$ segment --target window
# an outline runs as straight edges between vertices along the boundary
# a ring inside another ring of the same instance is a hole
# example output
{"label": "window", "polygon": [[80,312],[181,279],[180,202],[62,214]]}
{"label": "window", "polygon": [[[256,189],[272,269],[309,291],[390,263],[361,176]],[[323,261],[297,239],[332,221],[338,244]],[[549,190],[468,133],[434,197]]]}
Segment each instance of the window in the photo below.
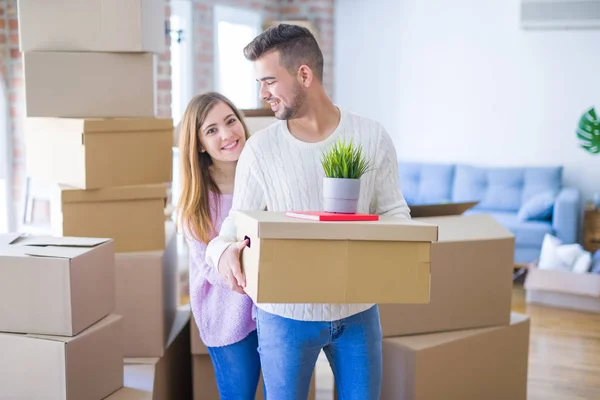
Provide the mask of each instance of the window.
{"label": "window", "polygon": [[240,109],[254,109],[260,107],[258,85],[255,79],[252,63],[243,57],[243,48],[256,36],[261,32],[262,18],[258,12],[238,8],[216,5],[214,9],[214,28],[215,77],[215,90],[228,97]]}
{"label": "window", "polygon": [[171,106],[173,122],[175,126],[179,123],[186,107],[193,95],[192,69],[193,53],[193,49],[192,38],[193,34],[192,23],[192,2],[186,1],[175,0],[171,2],[170,33],[171,43],[170,47],[171,51],[172,102]]}

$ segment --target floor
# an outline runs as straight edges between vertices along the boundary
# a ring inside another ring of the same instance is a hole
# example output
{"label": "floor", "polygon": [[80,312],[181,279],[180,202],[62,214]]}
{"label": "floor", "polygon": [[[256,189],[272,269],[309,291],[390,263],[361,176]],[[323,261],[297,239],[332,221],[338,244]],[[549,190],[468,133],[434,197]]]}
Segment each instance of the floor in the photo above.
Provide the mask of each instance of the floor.
{"label": "floor", "polygon": [[[528,379],[528,400],[577,400],[600,399],[600,314],[585,313],[534,305],[526,305],[524,291],[521,283],[516,283],[513,292],[513,310],[531,316],[531,330]],[[327,361],[323,355],[317,364],[317,400],[333,400],[333,379]],[[187,296],[183,296],[182,301],[187,302]]]}
{"label": "floor", "polygon": [[528,314],[531,318],[531,329],[528,382],[528,400],[577,400],[600,399],[600,314],[578,312],[534,305],[525,305],[524,292],[521,285],[516,285],[513,291],[513,311]]}

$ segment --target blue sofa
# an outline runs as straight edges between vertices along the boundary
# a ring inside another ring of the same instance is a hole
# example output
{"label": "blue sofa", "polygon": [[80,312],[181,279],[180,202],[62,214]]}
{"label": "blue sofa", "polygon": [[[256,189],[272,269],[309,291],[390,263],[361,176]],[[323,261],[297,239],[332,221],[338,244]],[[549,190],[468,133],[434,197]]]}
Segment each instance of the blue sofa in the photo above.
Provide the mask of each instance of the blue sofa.
{"label": "blue sofa", "polygon": [[477,205],[465,213],[488,213],[515,235],[515,263],[522,264],[529,263],[538,259],[543,239],[546,233],[554,235],[566,243],[574,243],[578,241],[579,225],[581,210],[581,194],[577,188],[562,186],[562,166],[534,167],[485,167],[461,164],[419,163],[415,162],[399,162],[400,185],[408,205],[418,205],[451,202],[480,201]]}

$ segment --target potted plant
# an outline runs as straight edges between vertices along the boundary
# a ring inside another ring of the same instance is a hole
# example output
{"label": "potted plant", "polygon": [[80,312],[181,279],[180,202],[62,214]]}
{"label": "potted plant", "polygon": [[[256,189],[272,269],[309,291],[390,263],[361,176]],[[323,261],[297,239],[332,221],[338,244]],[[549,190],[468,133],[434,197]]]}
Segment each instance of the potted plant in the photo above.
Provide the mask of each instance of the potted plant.
{"label": "potted plant", "polygon": [[371,167],[371,161],[364,156],[363,150],[361,145],[356,146],[352,140],[347,141],[339,139],[328,151],[324,152],[321,161],[325,174],[323,185],[324,207],[325,212],[343,213],[352,214],[357,212],[358,201],[360,194],[360,179]]}

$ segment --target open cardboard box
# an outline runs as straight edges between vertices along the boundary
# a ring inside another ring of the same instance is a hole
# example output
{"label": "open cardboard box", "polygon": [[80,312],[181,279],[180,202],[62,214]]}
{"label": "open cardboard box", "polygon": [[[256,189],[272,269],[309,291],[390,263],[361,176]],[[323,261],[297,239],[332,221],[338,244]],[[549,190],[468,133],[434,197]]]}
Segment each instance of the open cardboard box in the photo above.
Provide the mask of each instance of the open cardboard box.
{"label": "open cardboard box", "polygon": [[25,123],[26,156],[28,176],[45,181],[58,183],[81,189],[95,189],[107,187],[169,183],[172,179],[172,136],[173,126],[171,118],[125,118],[103,119],[39,118],[26,118]]}
{"label": "open cardboard box", "polygon": [[282,212],[238,212],[236,218],[238,241],[248,237],[251,245],[242,251],[242,262],[247,283],[246,292],[257,303],[428,303],[430,298],[430,254],[432,242],[437,241],[438,231],[437,226],[412,220],[383,216],[377,221],[321,222],[288,217]]}
{"label": "open cardboard box", "polygon": [[115,275],[114,242],[110,239],[78,237],[27,236],[19,234],[0,234],[0,331],[72,336],[80,333],[115,310]]}
{"label": "open cardboard box", "polygon": [[72,337],[29,334],[14,334],[0,333],[0,399],[43,399],[64,400],[103,399],[123,385],[122,327],[120,316],[111,314],[76,336]]}
{"label": "open cardboard box", "polygon": [[125,186],[86,190],[77,189],[63,185],[57,185],[52,193],[51,204],[51,226],[53,234],[61,236],[103,237],[114,238],[115,252],[129,252],[163,250],[165,246],[165,215],[164,211],[167,194],[166,185],[162,184]]}
{"label": "open cardboard box", "polygon": [[380,304],[379,309],[383,336],[388,337],[411,334],[472,328],[497,325],[508,325],[510,316],[511,306],[514,248],[514,235],[488,214],[474,214],[473,215],[421,218],[417,220],[438,226],[439,234],[438,241],[432,244],[431,263],[431,296],[429,304]]}
{"label": "open cardboard box", "polygon": [[456,400],[476,399],[507,400],[525,400],[527,396],[527,387],[530,321],[527,315],[512,313],[509,324],[503,326],[391,338],[383,340],[383,374],[381,400],[428,400],[433,399]]}
{"label": "open cardboard box", "polygon": [[528,269],[524,285],[526,292],[526,302],[536,304],[546,305],[560,308],[600,313],[600,274],[593,274],[589,273],[579,274],[575,272],[540,269],[534,265],[530,265]]}
{"label": "open cardboard box", "polygon": [[177,235],[173,221],[166,221],[165,225],[166,245],[165,250],[138,252],[115,253],[116,275],[116,313],[123,316],[124,338],[124,351],[125,357],[162,357],[166,348],[168,339],[177,310],[177,284],[178,272]]}
{"label": "open cardboard box", "polygon": [[61,0],[20,0],[18,5],[20,52],[45,51],[105,52],[153,52],[161,55],[165,51],[164,28],[165,6],[162,0],[140,0],[123,2],[123,0],[91,0],[68,2]]}
{"label": "open cardboard box", "polygon": [[478,201],[472,202],[446,203],[433,204],[413,205],[409,206],[412,218],[442,216],[459,215],[470,209],[476,205]]}

